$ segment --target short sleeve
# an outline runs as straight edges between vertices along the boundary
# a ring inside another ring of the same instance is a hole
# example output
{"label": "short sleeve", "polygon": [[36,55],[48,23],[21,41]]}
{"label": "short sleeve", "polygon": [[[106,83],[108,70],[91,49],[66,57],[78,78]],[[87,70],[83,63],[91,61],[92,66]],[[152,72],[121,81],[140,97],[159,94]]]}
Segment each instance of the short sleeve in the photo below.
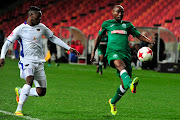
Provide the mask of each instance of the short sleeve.
{"label": "short sleeve", "polygon": [[49,38],[53,36],[53,32],[47,27],[44,25],[43,24],[44,28],[43,35],[47,38]]}
{"label": "short sleeve", "polygon": [[134,36],[132,37],[136,37],[141,33],[132,25],[134,24],[130,23],[130,34]]}
{"label": "short sleeve", "polygon": [[106,26],[105,28],[106,24],[106,23],[105,20],[101,26],[101,29],[100,29],[98,34],[101,35],[105,33],[106,31]]}
{"label": "short sleeve", "polygon": [[6,40],[12,43],[16,42],[14,41],[20,38],[19,37],[20,26],[19,26],[15,28],[7,38]]}

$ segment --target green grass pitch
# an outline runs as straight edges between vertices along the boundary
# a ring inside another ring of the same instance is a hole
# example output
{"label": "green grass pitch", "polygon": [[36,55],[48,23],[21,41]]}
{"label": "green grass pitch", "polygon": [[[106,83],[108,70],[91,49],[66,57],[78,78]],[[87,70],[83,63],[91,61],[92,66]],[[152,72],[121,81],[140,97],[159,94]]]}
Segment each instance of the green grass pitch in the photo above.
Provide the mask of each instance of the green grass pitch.
{"label": "green grass pitch", "polygon": [[[53,62],[49,68],[46,62],[45,68],[48,84],[47,90],[47,94],[43,97],[29,97],[27,101],[24,106],[23,112],[26,116],[43,120],[180,120],[180,74],[166,73],[159,73],[154,71],[142,70],[133,70],[133,78],[138,76],[140,80],[139,84],[137,88],[137,93],[133,94],[128,90],[127,92],[117,104],[116,104],[118,112],[116,116],[112,116],[110,112],[110,108],[108,102],[109,98],[113,97],[115,93],[117,88],[120,84],[120,80],[116,75],[116,70],[109,67],[104,70],[104,74],[101,76],[95,72],[96,70],[96,66],[90,65],[79,65],[61,64],[57,68]],[[22,87],[25,81],[19,78],[19,70],[17,66],[18,62],[17,60],[6,59],[6,63],[4,67],[0,69],[0,111],[5,111],[13,113],[15,112],[17,105],[15,98],[14,88],[18,86]],[[0,112],[0,119],[6,120],[25,119],[17,116],[9,115]]]}

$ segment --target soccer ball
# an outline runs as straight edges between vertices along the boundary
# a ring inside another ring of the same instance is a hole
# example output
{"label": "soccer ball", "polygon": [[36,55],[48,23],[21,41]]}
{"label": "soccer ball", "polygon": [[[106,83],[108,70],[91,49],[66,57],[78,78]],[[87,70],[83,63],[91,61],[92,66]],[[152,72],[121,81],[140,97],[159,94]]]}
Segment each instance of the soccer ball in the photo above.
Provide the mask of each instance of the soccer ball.
{"label": "soccer ball", "polygon": [[152,60],[153,56],[153,54],[152,50],[148,47],[143,47],[138,50],[138,54],[137,55],[139,60],[143,62],[149,61]]}

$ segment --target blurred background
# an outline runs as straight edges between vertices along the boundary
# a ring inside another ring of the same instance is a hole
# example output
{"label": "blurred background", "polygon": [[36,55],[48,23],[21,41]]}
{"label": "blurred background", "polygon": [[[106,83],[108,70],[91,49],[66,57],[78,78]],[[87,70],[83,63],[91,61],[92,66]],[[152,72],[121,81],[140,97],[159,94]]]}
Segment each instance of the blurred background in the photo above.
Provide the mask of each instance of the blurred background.
{"label": "blurred background", "polygon": [[[82,45],[84,47],[80,47],[81,51],[81,55],[76,62],[77,63],[90,64],[89,60],[91,52],[93,48],[93,43],[96,36],[104,20],[112,19],[112,10],[113,6],[119,4],[123,6],[125,10],[123,21],[124,20],[130,21],[139,31],[147,36],[152,39],[154,39],[157,32],[158,34],[158,39],[163,39],[165,46],[165,51],[166,56],[163,60],[159,60],[159,56],[157,59],[158,63],[179,63],[180,59],[179,45],[180,29],[180,1],[178,0],[119,0],[8,0],[4,1],[1,1],[0,8],[0,28],[2,32],[3,31],[5,39],[9,35],[14,28],[24,22],[27,18],[27,11],[30,6],[36,6],[40,7],[43,14],[41,22],[51,29],[54,33],[69,45],[78,44]],[[67,51],[57,46],[57,55],[60,59]],[[141,44],[141,42],[131,36],[130,35],[129,39],[133,48],[135,44]],[[47,46],[47,39],[43,36],[44,42],[44,50],[46,55],[48,50],[46,46]],[[160,41],[157,46],[158,51],[160,54]],[[9,48],[13,50],[13,47]],[[98,56],[95,57],[98,59]],[[11,54],[11,52],[8,53]]]}

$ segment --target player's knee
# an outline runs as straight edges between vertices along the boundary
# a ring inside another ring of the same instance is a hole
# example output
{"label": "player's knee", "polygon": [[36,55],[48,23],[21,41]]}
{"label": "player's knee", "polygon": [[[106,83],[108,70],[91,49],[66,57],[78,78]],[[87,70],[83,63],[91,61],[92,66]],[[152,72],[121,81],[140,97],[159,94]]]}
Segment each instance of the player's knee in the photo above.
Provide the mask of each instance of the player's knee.
{"label": "player's knee", "polygon": [[46,88],[39,88],[41,89],[37,89],[37,92],[39,96],[45,96],[46,92]]}
{"label": "player's knee", "polygon": [[27,76],[26,79],[26,84],[30,85],[31,86],[32,86],[34,78],[34,76]]}

